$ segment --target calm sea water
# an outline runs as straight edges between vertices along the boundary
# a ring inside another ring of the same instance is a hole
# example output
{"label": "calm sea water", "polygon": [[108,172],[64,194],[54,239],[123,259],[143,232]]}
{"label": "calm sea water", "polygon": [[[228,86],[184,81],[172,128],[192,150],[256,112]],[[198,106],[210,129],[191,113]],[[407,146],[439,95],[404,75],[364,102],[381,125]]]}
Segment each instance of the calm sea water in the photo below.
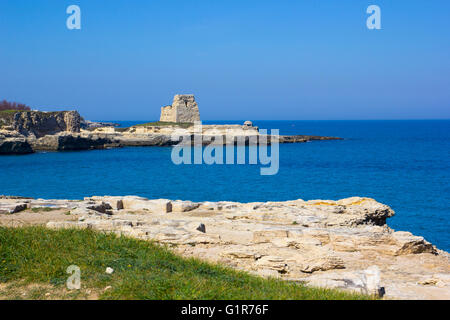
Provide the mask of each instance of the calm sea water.
{"label": "calm sea water", "polygon": [[[339,199],[354,196],[371,197],[392,207],[397,215],[387,221],[393,229],[410,231],[427,239],[442,249],[450,251],[450,120],[437,121],[254,121],[261,128],[280,129],[281,134],[305,134],[338,136],[346,139],[341,141],[322,141],[299,144],[280,145],[280,172],[273,176],[260,176],[260,165],[174,165],[171,161],[171,147],[141,147],[77,152],[41,153],[23,156],[0,156],[0,194],[17,195],[47,198],[69,198],[76,199],[92,195],[136,195],[152,198],[163,198],[199,201],[212,201],[225,200],[246,202],[255,201],[302,199]],[[242,121],[229,121],[225,123],[242,123]],[[134,123],[121,123],[127,126]]]}

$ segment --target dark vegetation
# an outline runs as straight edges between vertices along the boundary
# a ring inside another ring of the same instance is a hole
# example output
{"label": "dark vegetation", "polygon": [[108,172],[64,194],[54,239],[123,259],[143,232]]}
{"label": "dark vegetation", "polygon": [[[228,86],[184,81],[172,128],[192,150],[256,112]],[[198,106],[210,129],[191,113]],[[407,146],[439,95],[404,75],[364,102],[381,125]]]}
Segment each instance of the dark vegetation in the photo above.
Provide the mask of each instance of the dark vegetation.
{"label": "dark vegetation", "polygon": [[29,111],[31,110],[30,107],[24,104],[15,102],[9,102],[5,100],[1,101],[0,102],[0,111],[12,111],[10,112],[19,111]]}

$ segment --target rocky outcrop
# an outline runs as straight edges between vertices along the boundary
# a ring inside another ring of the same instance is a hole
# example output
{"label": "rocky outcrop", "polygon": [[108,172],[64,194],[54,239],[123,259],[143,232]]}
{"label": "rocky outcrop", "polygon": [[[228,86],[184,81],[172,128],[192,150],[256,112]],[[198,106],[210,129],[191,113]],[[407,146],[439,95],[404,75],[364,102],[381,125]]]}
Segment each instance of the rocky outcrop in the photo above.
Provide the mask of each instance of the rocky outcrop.
{"label": "rocky outcrop", "polygon": [[230,144],[241,145],[272,144],[274,139],[280,143],[297,143],[315,140],[333,140],[341,138],[299,135],[293,136],[275,136],[260,134],[259,128],[254,126],[249,120],[242,125],[204,125],[199,129],[190,123],[199,120],[198,107],[193,95],[176,95],[172,106],[162,112],[162,120],[174,123],[173,124],[155,125],[143,125],[126,128],[115,128],[116,124],[102,123],[96,123],[82,119],[76,111],[47,112],[33,111],[0,112],[0,154],[24,154],[36,151],[54,151],[99,149],[126,146],[171,146],[181,143],[186,143],[206,145],[213,144]]}
{"label": "rocky outcrop", "polygon": [[173,101],[172,105],[161,108],[161,112],[160,121],[164,122],[194,123],[196,121],[200,121],[200,116],[197,102],[195,100],[194,95],[175,95]]}
{"label": "rocky outcrop", "polygon": [[80,131],[81,117],[77,111],[44,112],[38,111],[27,111],[25,112],[18,112],[14,114],[11,125],[14,130],[25,136],[33,136],[37,138],[44,137],[42,136],[56,134],[62,132],[70,132],[75,133]]}
{"label": "rocky outcrop", "polygon": [[[179,132],[179,136],[175,138],[178,128],[170,127],[134,127],[124,130],[111,127],[99,128],[78,133],[62,132],[51,135],[47,135],[37,138],[34,135],[26,136],[18,134],[12,135],[8,138],[4,136],[0,135],[0,154],[21,154],[30,153],[36,151],[55,151],[99,149],[126,146],[172,146],[181,143],[186,143],[183,137],[190,137],[190,143],[194,146],[199,140],[201,145],[234,143],[236,145],[253,145],[261,143],[271,144],[272,137],[259,134],[256,127],[236,126],[232,125],[228,126],[211,125],[204,128],[202,134],[195,134],[193,128],[188,128],[188,130],[183,132]],[[341,138],[329,137],[303,136],[276,136],[278,143],[299,143],[317,140],[335,140]]]}
{"label": "rocky outcrop", "polygon": [[16,138],[3,138],[3,140],[0,136],[0,155],[8,155],[17,154],[15,155],[32,153],[34,152],[32,148],[28,142],[24,139]]}
{"label": "rocky outcrop", "polygon": [[52,135],[48,135],[37,139],[29,139],[31,145],[34,151],[74,151],[79,150],[100,149],[116,147],[121,145],[114,140],[100,135],[90,134],[86,135],[61,133],[63,134]]}
{"label": "rocky outcrop", "polygon": [[111,127],[119,127],[120,125],[116,123],[108,122],[104,122],[92,121],[81,119],[81,123],[80,125],[81,129],[90,130],[98,128]]}
{"label": "rocky outcrop", "polygon": [[24,154],[44,150],[48,151],[81,150],[121,146],[113,140],[97,134],[84,133],[80,135],[80,129],[82,120],[78,112],[74,111],[48,112],[32,111],[22,111],[18,112],[3,112],[1,115],[2,122],[0,138],[0,154]]}
{"label": "rocky outcrop", "polygon": [[118,124],[87,121],[80,117],[77,111],[44,112],[38,111],[20,111],[8,110],[0,112],[0,154],[24,154],[39,151],[83,150],[127,146],[171,146],[179,144],[223,145],[227,144],[242,145],[271,144],[275,142],[284,143],[298,143],[316,140],[335,140],[341,138],[299,135],[284,136],[280,135],[269,135],[259,132],[259,128],[253,125],[252,121],[245,121],[243,125],[205,125],[198,127],[194,126],[194,122],[200,121],[198,106],[193,95],[175,95],[172,105],[161,109],[161,122],[169,123],[133,126],[129,128],[115,128]]}
{"label": "rocky outcrop", "polygon": [[[153,126],[137,126],[125,129],[119,129],[111,127],[107,128],[100,128],[92,131],[92,133],[102,134],[111,139],[115,140],[124,146],[170,146],[183,142],[182,137],[190,137],[192,145],[200,140],[201,145],[233,143],[236,145],[249,145],[261,143],[271,143],[271,136],[260,134],[258,127],[245,125],[202,125],[201,133],[197,132],[193,125],[186,128],[180,128],[174,125],[162,126]],[[317,140],[340,140],[341,138],[332,137],[310,136],[305,135],[289,136],[280,135],[275,137],[279,143],[299,143]]]}
{"label": "rocky outcrop", "polygon": [[[316,140],[335,140],[341,138],[313,136],[273,136],[260,134],[258,127],[246,125],[203,125],[200,133],[193,125],[183,128],[176,125],[158,126],[138,126],[127,128],[115,128],[111,126],[79,130],[76,114],[72,119],[71,113],[67,113],[64,117],[70,120],[64,121],[59,125],[55,125],[60,117],[50,118],[43,127],[38,126],[39,121],[28,122],[29,116],[23,115],[15,125],[17,130],[1,128],[0,133],[0,154],[19,154],[30,153],[34,151],[55,151],[99,149],[126,146],[170,146],[187,143],[185,138],[191,138],[188,142],[194,145],[198,143],[202,145],[232,143],[236,145],[242,145],[269,144],[273,143],[272,138],[281,143],[298,143]],[[42,134],[65,129],[66,130],[52,134]],[[78,127],[79,132],[72,132],[67,130],[76,131]]]}
{"label": "rocky outcrop", "polygon": [[169,246],[183,256],[194,257],[226,265],[260,275],[304,283],[308,285],[338,288],[372,294],[385,294],[387,298],[424,299],[450,299],[450,255],[436,248],[422,237],[406,232],[392,230],[384,222],[395,214],[391,208],[372,199],[355,197],[336,201],[328,200],[242,203],[234,202],[200,202],[160,199],[152,200],[134,196],[94,196],[81,201],[61,200],[43,200],[0,198],[0,208],[9,213],[22,210],[25,203],[28,208],[54,208],[50,213],[25,211],[0,216],[0,224],[16,226],[31,223],[45,223],[52,228],[88,228],[120,234],[144,240],[156,241]]}

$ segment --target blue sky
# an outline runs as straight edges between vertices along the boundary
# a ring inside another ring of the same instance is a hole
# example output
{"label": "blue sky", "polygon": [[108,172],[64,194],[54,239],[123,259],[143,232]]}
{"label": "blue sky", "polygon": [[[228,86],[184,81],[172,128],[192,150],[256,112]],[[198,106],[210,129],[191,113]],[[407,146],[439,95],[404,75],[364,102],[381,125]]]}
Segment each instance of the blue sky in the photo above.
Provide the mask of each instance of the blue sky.
{"label": "blue sky", "polygon": [[[76,109],[89,120],[153,120],[158,118],[161,106],[170,104],[175,93],[192,93],[196,95],[202,118],[206,120],[227,119],[277,120],[286,119],[420,119],[450,118],[450,0],[383,1],[333,0],[278,1],[228,0],[217,1],[161,0],[143,1],[69,0],[1,0],[0,5],[0,63],[2,74],[0,81],[0,99],[18,101],[43,110]],[[82,30],[66,29],[66,8],[72,4],[80,5]],[[371,3],[380,6],[382,30],[366,29],[367,8]]]}

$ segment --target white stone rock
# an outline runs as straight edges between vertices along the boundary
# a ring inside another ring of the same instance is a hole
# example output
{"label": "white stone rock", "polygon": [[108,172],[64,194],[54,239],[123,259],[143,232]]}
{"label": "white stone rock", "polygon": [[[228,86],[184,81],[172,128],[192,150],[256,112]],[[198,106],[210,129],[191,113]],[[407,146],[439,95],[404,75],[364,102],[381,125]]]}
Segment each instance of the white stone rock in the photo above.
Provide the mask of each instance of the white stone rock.
{"label": "white stone rock", "polygon": [[199,203],[195,203],[190,201],[184,201],[178,200],[172,202],[172,212],[186,212],[191,211],[198,208],[200,205]]}
{"label": "white stone rock", "polygon": [[114,269],[110,267],[107,267],[105,271],[105,273],[110,274],[112,274],[114,271]]}
{"label": "white stone rock", "polygon": [[380,295],[381,286],[380,285],[381,276],[380,275],[380,270],[378,266],[373,265],[366,269],[364,273],[365,273],[365,286],[368,294],[375,295]]}
{"label": "white stone rock", "polygon": [[166,199],[149,200],[145,198],[128,196],[122,199],[123,209],[132,210],[146,210],[151,212],[155,212],[166,213],[172,212],[172,202]]}

